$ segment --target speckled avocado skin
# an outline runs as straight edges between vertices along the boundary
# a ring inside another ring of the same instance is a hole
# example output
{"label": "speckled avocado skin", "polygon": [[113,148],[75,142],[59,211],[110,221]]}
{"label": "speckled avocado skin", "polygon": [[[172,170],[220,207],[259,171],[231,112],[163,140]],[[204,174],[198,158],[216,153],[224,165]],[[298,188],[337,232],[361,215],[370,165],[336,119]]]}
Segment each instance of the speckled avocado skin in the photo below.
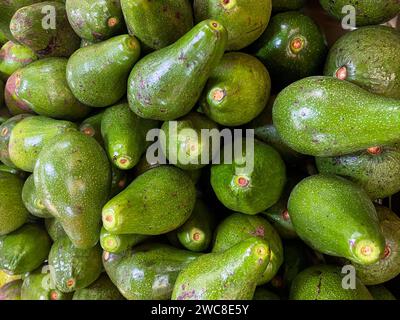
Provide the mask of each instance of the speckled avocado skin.
{"label": "speckled avocado skin", "polygon": [[375,300],[397,300],[396,298],[388,289],[381,285],[376,285],[378,286],[369,286],[368,289]]}
{"label": "speckled avocado skin", "polygon": [[76,290],[73,296],[73,300],[124,300],[124,298],[106,274],[102,274],[94,283],[87,287],[82,289]]}
{"label": "speckled avocado skin", "polygon": [[395,16],[400,12],[400,3],[396,0],[382,0],[378,1],[374,0],[365,0],[361,1],[355,0],[320,0],[322,7],[332,16],[340,20],[344,18],[348,13],[342,13],[342,8],[347,5],[353,6],[356,10],[356,26],[373,25],[380,24],[389,20]]}
{"label": "speckled avocado skin", "polygon": [[101,210],[108,198],[111,184],[111,170],[106,154],[94,138],[84,135],[76,130],[57,137],[40,154],[34,170],[34,180],[38,195],[53,216],[59,219],[65,231],[76,246],[83,249],[93,247],[99,239],[101,224]]}
{"label": "speckled avocado skin", "polygon": [[228,38],[227,51],[240,50],[247,46],[257,39],[264,31],[269,21],[272,9],[272,5],[271,0],[229,0],[225,1],[217,0],[195,0],[193,5],[196,23],[206,19],[215,19],[224,25],[228,31]]}
{"label": "speckled avocado skin", "polygon": [[199,254],[184,250],[180,250],[173,247],[161,244],[147,244],[120,254],[116,254],[105,252],[103,254],[103,263],[106,271],[112,281],[118,288],[124,297],[129,300],[170,300],[175,281],[179,273],[189,264],[201,255]]}
{"label": "speckled avocado skin", "polygon": [[157,0],[153,1],[131,0],[121,0],[121,4],[125,19],[129,32],[137,37],[145,45],[150,48],[158,50],[173,43],[190,30],[193,26],[193,17],[192,8],[189,0]]}
{"label": "speckled avocado skin", "polygon": [[341,268],[339,267],[328,265],[321,265],[308,268],[299,274],[295,279],[292,285],[290,295],[290,300],[373,300],[372,296],[368,290],[358,278],[356,281],[356,288],[347,290],[342,288],[342,281],[345,274],[341,274]]}
{"label": "speckled avocado skin", "polygon": [[52,238],[53,242],[55,242],[67,235],[66,234],[61,224],[57,219],[53,218],[47,218],[49,219],[45,219],[45,227],[50,237]]}
{"label": "speckled avocado skin", "polygon": [[[374,206],[365,191],[353,183],[340,177],[331,175],[314,175],[303,180],[293,189],[288,202],[288,210],[295,229],[300,238],[310,246],[323,253],[330,255],[344,257],[361,264],[371,264],[376,262],[384,251],[385,243]],[[366,241],[371,246],[371,255],[364,257],[361,248]]]}
{"label": "speckled avocado skin", "polygon": [[373,93],[393,98],[400,99],[400,65],[398,62],[400,59],[400,32],[391,27],[379,26],[367,26],[348,33],[341,37],[330,50],[325,66],[324,74],[327,76],[336,76],[342,80],[346,80],[356,84]]}
{"label": "speckled avocado skin", "polygon": [[5,301],[9,300],[10,301],[21,300],[21,289],[23,282],[22,280],[15,280],[11,282],[6,284],[0,288],[0,301]]}
{"label": "speckled avocado skin", "polygon": [[33,175],[30,175],[25,182],[22,191],[22,199],[25,206],[31,214],[37,217],[42,218],[52,218],[51,214],[44,206],[40,199],[38,199],[34,183],[34,179]]}
{"label": "speckled avocado skin", "polygon": [[213,20],[206,20],[197,25],[172,45],[156,51],[146,56],[137,63],[130,74],[128,82],[128,97],[130,108],[140,117],[164,121],[176,119],[187,114],[195,105],[199,98],[209,76],[222,57],[224,52],[227,38],[227,32],[223,25]]}
{"label": "speckled avocado skin", "polygon": [[301,8],[305,5],[305,0],[272,0],[272,9],[274,13],[283,11],[296,10],[300,9]]}
{"label": "speckled avocado skin", "polygon": [[286,88],[278,95],[273,108],[273,121],[282,139],[293,149],[304,154],[318,156],[335,156],[347,154],[379,145],[391,145],[398,141],[400,136],[400,128],[398,124],[400,120],[400,100],[388,98],[373,94],[349,82],[330,77],[317,76],[303,79],[296,82]]}
{"label": "speckled avocado skin", "polygon": [[212,252],[222,252],[251,237],[258,237],[265,240],[269,245],[271,253],[270,254],[270,260],[264,272],[258,281],[258,285],[264,284],[271,280],[275,276],[283,261],[283,249],[281,240],[275,229],[269,224],[267,220],[260,216],[251,216],[238,213],[235,213],[224,220],[217,228]]}

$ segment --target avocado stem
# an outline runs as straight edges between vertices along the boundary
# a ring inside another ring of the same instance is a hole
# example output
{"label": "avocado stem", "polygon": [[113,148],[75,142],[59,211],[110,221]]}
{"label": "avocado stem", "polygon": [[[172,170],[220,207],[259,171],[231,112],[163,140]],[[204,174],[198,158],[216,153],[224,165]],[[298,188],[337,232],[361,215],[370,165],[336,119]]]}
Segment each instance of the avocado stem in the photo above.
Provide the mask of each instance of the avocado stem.
{"label": "avocado stem", "polygon": [[94,128],[93,128],[90,126],[86,126],[82,128],[81,131],[83,133],[88,136],[94,137],[93,136],[95,135],[95,132]]}
{"label": "avocado stem", "polygon": [[283,220],[287,221],[291,218],[290,217],[288,210],[287,209],[282,212],[282,216]]}
{"label": "avocado stem", "polygon": [[295,37],[290,43],[290,49],[292,52],[296,54],[300,52],[304,47],[305,42],[304,38],[300,37]]}
{"label": "avocado stem", "polygon": [[8,129],[9,128],[5,127],[1,130],[1,136],[6,136],[8,133]]}
{"label": "avocado stem", "polygon": [[348,74],[347,71],[347,67],[345,66],[343,66],[337,70],[335,75],[337,79],[341,80],[345,80],[346,79]]}
{"label": "avocado stem", "polygon": [[119,21],[116,17],[112,17],[108,19],[108,26],[111,27],[111,28],[116,26],[119,22]]}
{"label": "avocado stem", "polygon": [[378,146],[374,146],[376,147],[371,147],[367,149],[367,152],[372,155],[377,155],[381,154],[382,150],[382,148]]}

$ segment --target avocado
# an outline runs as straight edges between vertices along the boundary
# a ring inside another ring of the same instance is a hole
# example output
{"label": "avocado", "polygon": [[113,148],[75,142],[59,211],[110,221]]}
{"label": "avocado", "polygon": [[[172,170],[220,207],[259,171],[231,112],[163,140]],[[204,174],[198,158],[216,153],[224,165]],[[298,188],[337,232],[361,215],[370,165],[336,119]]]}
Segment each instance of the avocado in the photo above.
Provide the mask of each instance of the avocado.
{"label": "avocado", "polygon": [[92,248],[98,241],[101,227],[101,210],[108,198],[111,185],[111,169],[106,155],[104,151],[94,138],[85,135],[77,131],[72,131],[56,137],[39,155],[34,171],[34,178],[37,194],[51,214],[60,221],[65,231],[75,246],[82,249]]}
{"label": "avocado", "polygon": [[220,253],[212,253],[201,256],[191,263],[181,271],[175,283],[172,295],[172,300],[252,300],[257,283],[268,265],[270,256],[270,249],[268,244],[265,240],[255,237],[251,237]]}
{"label": "avocado", "polygon": [[185,115],[195,106],[208,79],[214,67],[218,64],[224,53],[227,36],[227,31],[219,22],[212,20],[207,20],[198,24],[176,42],[169,46],[149,54],[140,60],[133,68],[128,81],[128,98],[130,107],[138,116],[150,119],[167,121],[176,119]]}
{"label": "avocado", "polygon": [[82,48],[92,45],[96,43],[98,43],[98,41],[92,41],[84,39],[81,40],[80,48]]}
{"label": "avocado", "polygon": [[26,172],[21,171],[12,167],[10,167],[6,165],[0,163],[0,172],[4,172],[13,174],[23,179],[25,178],[25,176]]}
{"label": "avocado", "polygon": [[25,206],[31,214],[37,217],[42,218],[52,218],[51,214],[45,207],[42,201],[37,197],[36,190],[34,183],[34,179],[33,175],[30,175],[25,182],[22,191],[22,199]]}
{"label": "avocado", "polygon": [[400,146],[395,146],[381,147],[377,146],[375,147],[371,146],[370,148],[352,154],[334,157],[317,157],[316,160],[318,171],[325,174],[334,174],[342,176],[354,182],[362,187],[368,194],[372,200],[385,198],[394,194],[400,191]]}
{"label": "avocado", "polygon": [[272,0],[272,9],[273,13],[284,11],[297,10],[301,8],[305,5],[306,0]]}
{"label": "avocado", "polygon": [[136,38],[128,35],[120,35],[98,43],[77,50],[70,58],[67,65],[67,81],[72,92],[78,100],[87,105],[94,107],[105,107],[110,106],[118,102],[126,93],[126,82],[133,66],[139,58],[140,54],[140,45]]}
{"label": "avocado", "polygon": [[[217,124],[204,115],[197,112],[192,112],[175,121],[166,121],[162,126],[161,130],[165,135],[165,139],[160,139],[160,143],[163,154],[166,156],[170,163],[175,165],[180,168],[186,170],[195,170],[206,167],[220,149],[214,146],[215,141],[219,141],[220,135]],[[206,135],[203,134],[205,131]]]}
{"label": "avocado", "polygon": [[79,128],[81,132],[96,139],[96,140],[99,144],[103,146],[104,142],[101,133],[101,124],[104,112],[105,111],[98,113],[87,118],[80,124]]}
{"label": "avocado", "polygon": [[62,292],[68,293],[80,289],[85,288],[98,279],[102,271],[101,250],[100,245],[97,245],[89,249],[79,249],[75,247],[68,237],[63,237],[52,244],[48,259],[50,270],[56,288]]}
{"label": "avocado", "polygon": [[27,220],[29,214],[22,201],[21,194],[24,182],[19,177],[14,174],[5,172],[0,172],[0,236],[3,236],[12,232],[16,230],[22,226]]}
{"label": "avocado", "polygon": [[111,198],[115,196],[121,192],[123,190],[124,190],[128,183],[128,178],[130,182],[130,177],[128,176],[128,172],[124,170],[121,170],[115,167],[116,166],[111,166],[112,175],[111,188],[109,198]]}
{"label": "avocado", "polygon": [[350,181],[338,176],[321,174],[309,177],[303,180],[293,189],[288,202],[288,210],[295,229],[300,238],[312,248],[328,255],[343,257],[363,265],[371,265],[378,261],[385,248],[385,240],[380,227],[378,217],[373,204],[364,190]]}
{"label": "avocado", "polygon": [[117,287],[123,296],[129,300],[170,300],[175,281],[179,273],[190,263],[200,256],[199,254],[184,250],[180,250],[170,246],[156,243],[154,244],[146,244],[124,252],[120,254],[109,253],[105,251],[103,254],[103,263],[106,271],[112,281]]}
{"label": "avocado", "polygon": [[264,284],[270,281],[275,276],[283,262],[283,251],[281,239],[275,229],[269,224],[267,220],[260,216],[251,216],[238,213],[234,213],[220,223],[216,231],[212,252],[218,253],[223,252],[237,244],[251,237],[257,237],[265,240],[269,244],[270,252],[270,258],[267,267],[258,281],[258,285]]}
{"label": "avocado", "polygon": [[10,274],[4,270],[1,270],[0,268],[0,288],[7,284],[8,283],[16,280],[20,280],[21,279],[21,275],[14,275]]}
{"label": "avocado", "polygon": [[341,273],[341,268],[336,266],[328,265],[320,265],[311,267],[301,272],[294,280],[290,292],[290,300],[373,300],[373,297],[363,283],[357,278],[355,289],[350,288],[345,290],[342,285],[343,277],[346,275]]}
{"label": "avocado", "polygon": [[40,226],[36,224],[25,224],[24,226],[6,235],[0,236],[0,269],[3,269],[12,274],[21,274],[35,270],[37,268],[46,260],[50,250],[51,240],[44,229]]}
{"label": "avocado", "polygon": [[[5,106],[4,91],[4,83],[0,78],[0,109],[1,109]],[[4,117],[2,116],[0,116],[0,126],[4,121]]]}
{"label": "avocado", "polygon": [[124,21],[120,1],[118,0],[102,0],[98,1],[88,0],[65,0],[65,7],[69,23],[80,38],[91,41],[99,42],[107,39],[114,35],[118,34],[124,30]]}
{"label": "avocado", "polygon": [[158,50],[172,44],[190,30],[193,26],[193,18],[192,7],[189,0],[160,0],[152,1],[130,0],[121,0],[122,9],[129,32],[134,35],[147,47]]}
{"label": "avocado", "polygon": [[218,21],[227,28],[228,34],[228,41],[226,49],[230,51],[242,49],[253,42],[263,33],[267,26],[270,19],[272,7],[271,0],[195,0],[193,5],[194,9],[195,21],[199,22],[206,19],[214,19]]}
{"label": "avocado", "polygon": [[86,116],[90,109],[78,101],[73,95],[68,86],[65,74],[67,65],[67,59],[63,58],[49,58],[33,62],[24,68],[19,69],[10,76],[6,84],[5,95],[6,104],[11,113],[14,114],[34,112],[40,115],[66,120],[75,120],[80,119]]}
{"label": "avocado", "polygon": [[274,87],[280,89],[295,81],[306,77],[321,74],[327,51],[326,41],[324,35],[314,21],[309,17],[299,12],[291,11],[289,12],[279,13],[272,18],[264,34],[251,46],[250,51],[265,64],[273,80]]}
{"label": "avocado", "polygon": [[23,282],[22,280],[15,280],[11,282],[4,285],[5,286],[0,287],[0,301],[4,301],[11,300],[9,301],[16,300],[21,300],[21,289]]}
{"label": "avocado", "polygon": [[262,287],[257,287],[254,294],[253,299],[254,300],[281,300],[279,296],[269,290]]}
{"label": "avocado", "polygon": [[54,218],[47,218],[49,219],[45,219],[45,226],[47,231],[53,242],[57,241],[65,236],[66,236],[66,234],[59,220],[58,220]]}
{"label": "avocado", "polygon": [[37,55],[28,47],[19,44],[11,41],[9,41],[1,47],[0,52],[0,79],[6,81],[16,70],[25,66],[29,64],[38,59]]}
{"label": "avocado", "polygon": [[94,283],[89,286],[85,288],[76,290],[73,296],[73,300],[124,300],[124,298],[113,283],[111,281],[107,275],[103,273]]}
{"label": "avocado", "polygon": [[4,45],[7,41],[9,41],[5,34],[1,29],[1,25],[2,21],[0,21],[0,46]]}
{"label": "avocado", "polygon": [[383,23],[390,20],[398,14],[400,10],[400,3],[396,0],[382,0],[378,1],[374,0],[365,0],[361,1],[355,0],[320,0],[322,7],[333,17],[341,21],[348,13],[343,13],[342,11],[344,6],[352,6],[355,10],[356,15],[355,20],[357,27],[368,25],[374,25]]}
{"label": "avocado", "polygon": [[109,108],[104,113],[101,123],[101,131],[106,151],[111,162],[118,168],[122,170],[128,170],[134,167],[139,161],[143,153],[145,152],[149,142],[146,142],[146,136],[149,130],[157,128],[159,122],[152,120],[142,119],[132,112],[129,107],[128,103],[122,103]]}
{"label": "avocado", "polygon": [[[243,144],[241,157],[234,157],[231,164],[227,163],[223,160],[220,164],[214,164],[211,169],[211,184],[214,191],[219,200],[230,210],[253,215],[262,212],[277,202],[283,190],[286,180],[286,172],[285,165],[278,152],[271,147],[255,139],[253,152],[247,154],[247,145]],[[250,165],[251,161],[245,158],[254,156],[253,166]],[[242,164],[246,161],[246,167]],[[227,144],[225,148],[230,147]]]}
{"label": "avocado", "polygon": [[149,238],[148,236],[136,234],[125,234],[117,235],[109,232],[102,227],[100,235],[100,243],[103,250],[112,253],[119,253],[123,252],[144,241]]}
{"label": "avocado", "polygon": [[342,81],[332,77],[316,76],[300,80],[292,84],[279,93],[273,108],[273,121],[283,141],[293,149],[304,154],[316,156],[336,156],[355,152],[375,146],[386,145],[391,145],[397,142],[400,136],[400,128],[397,121],[400,116],[400,100],[388,98],[373,94],[347,81]]}
{"label": "avocado", "polygon": [[366,26],[350,32],[339,38],[330,50],[326,61],[324,73],[327,76],[331,76],[354,83],[370,92],[392,98],[400,99],[400,66],[397,62],[400,58],[400,32],[391,27],[379,26]]}
{"label": "avocado", "polygon": [[9,155],[10,159],[15,166],[20,169],[32,173],[41,150],[45,149],[51,140],[70,131],[76,131],[77,127],[74,123],[68,121],[58,120],[42,116],[34,116],[30,117],[27,117],[16,124],[11,133],[9,144]]}
{"label": "avocado", "polygon": [[375,300],[397,300],[396,298],[388,289],[381,285],[376,285],[378,286],[369,286],[368,289]]}
{"label": "avocado", "polygon": [[271,80],[268,71],[258,59],[248,54],[237,52],[231,52],[225,54],[220,62],[214,69],[208,81],[200,101],[201,108],[204,113],[213,120],[222,125],[227,126],[237,126],[245,124],[257,117],[266,106],[270,95],[271,85]]}
{"label": "avocado", "polygon": [[[23,7],[16,11],[10,22],[10,30],[14,38],[20,43],[29,47],[40,57],[69,57],[75,50],[79,48],[80,43],[80,39],[69,24],[65,8],[65,4],[55,1],[45,1]],[[53,14],[54,9],[55,17],[46,17]]]}
{"label": "avocado", "polygon": [[150,170],[137,177],[126,189],[112,199],[103,207],[102,214],[104,228],[108,231],[117,234],[130,234],[157,235],[169,232],[177,228],[187,221],[191,214],[194,208],[196,199],[196,193],[194,184],[190,178],[181,170],[172,166],[161,166]]}

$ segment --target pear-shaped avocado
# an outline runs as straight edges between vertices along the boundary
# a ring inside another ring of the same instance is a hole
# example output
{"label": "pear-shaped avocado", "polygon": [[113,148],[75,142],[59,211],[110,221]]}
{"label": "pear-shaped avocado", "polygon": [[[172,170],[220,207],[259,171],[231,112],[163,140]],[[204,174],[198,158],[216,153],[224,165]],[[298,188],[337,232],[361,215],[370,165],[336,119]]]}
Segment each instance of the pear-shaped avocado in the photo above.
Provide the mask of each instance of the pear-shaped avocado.
{"label": "pear-shaped avocado", "polygon": [[124,297],[129,300],[170,300],[175,281],[179,273],[190,263],[200,256],[199,254],[184,250],[180,250],[173,247],[161,244],[146,244],[135,248],[132,250],[128,250],[120,254],[115,254],[107,252],[103,252],[103,263],[106,271],[112,281],[117,287]]}
{"label": "pear-shaped avocado", "polygon": [[226,28],[218,22],[213,20],[206,20],[197,25],[172,45],[147,55],[136,64],[129,77],[128,84],[128,96],[130,108],[141,117],[158,120],[173,120],[185,115],[194,107],[200,95],[213,68],[218,64],[224,53],[227,36]]}
{"label": "pear-shaped avocado", "polygon": [[124,300],[124,298],[119,291],[106,274],[103,273],[95,282],[88,287],[76,290],[73,296],[73,300]]}
{"label": "pear-shaped avocado", "polygon": [[124,21],[120,1],[118,0],[99,0],[95,1],[91,0],[66,0],[65,2],[66,10],[69,22],[76,33],[83,39],[96,42],[105,40],[123,31],[124,27]]}
{"label": "pear-shaped avocado", "polygon": [[131,111],[127,103],[123,103],[106,109],[104,113],[101,124],[101,131],[107,153],[111,162],[118,168],[124,170],[128,170],[134,167],[139,161],[142,155],[145,151],[149,143],[146,140],[146,136],[149,130],[157,128],[158,124],[158,121],[144,119],[139,117]]}
{"label": "pear-shaped avocado", "polygon": [[55,218],[47,218],[49,219],[45,219],[45,227],[49,235],[53,241],[54,242],[55,242],[67,235],[66,234],[59,220]]}
{"label": "pear-shaped avocado", "polygon": [[130,33],[134,35],[145,45],[150,48],[158,50],[173,43],[190,30],[193,26],[193,20],[192,7],[189,0],[159,0],[153,1],[131,0],[122,0],[121,4],[126,23]]}
{"label": "pear-shaped avocado", "polygon": [[137,178],[123,191],[107,203],[102,209],[103,223],[106,230],[116,234],[130,234],[157,235],[169,232],[177,228],[187,221],[191,214],[194,208],[196,199],[196,193],[194,184],[190,178],[181,170],[172,166],[161,166],[150,170],[141,175]]}
{"label": "pear-shaped avocado", "polygon": [[100,243],[103,250],[112,253],[120,253],[140,243],[149,238],[149,236],[142,235],[136,234],[121,234],[119,235],[108,232],[106,229],[102,228],[100,235]]}
{"label": "pear-shaped avocado", "polygon": [[368,289],[372,296],[373,296],[374,300],[397,300],[395,296],[385,287],[381,285],[376,285],[378,286],[369,286]]}
{"label": "pear-shaped avocado", "polygon": [[13,174],[5,172],[0,172],[0,236],[5,235],[17,229],[23,225],[27,220],[29,214],[24,205],[21,196],[21,194],[24,182],[17,176]]}
{"label": "pear-shaped avocado", "polygon": [[51,218],[53,217],[49,211],[45,207],[43,203],[37,196],[33,175],[30,175],[25,182],[22,191],[22,199],[25,206],[31,214],[37,217],[42,218]]}
{"label": "pear-shaped avocado", "polygon": [[81,132],[87,135],[95,138],[97,142],[103,146],[104,142],[101,133],[101,125],[102,119],[104,112],[100,112],[100,113],[95,114],[84,120],[81,124],[79,128]]}
{"label": "pear-shaped avocado", "polygon": [[16,11],[10,22],[10,30],[13,36],[18,42],[31,48],[39,57],[69,57],[73,52],[79,48],[80,44],[80,39],[70,25],[68,21],[64,3],[53,1],[42,2],[23,7]]}
{"label": "pear-shaped avocado", "polygon": [[270,249],[268,243],[262,239],[253,237],[241,242],[221,253],[212,253],[201,256],[187,266],[179,275],[176,281],[172,295],[172,300],[252,300],[256,287],[258,281],[268,265],[270,256]]}
{"label": "pear-shaped avocado", "polygon": [[11,300],[9,301],[21,300],[21,289],[23,282],[22,280],[15,280],[11,282],[4,285],[5,286],[0,287],[0,301],[4,301]]}
{"label": "pear-shaped avocado", "polygon": [[32,173],[40,152],[52,139],[59,135],[62,135],[70,131],[77,131],[76,125],[73,123],[68,121],[58,120],[42,116],[32,116],[24,119],[16,124],[11,133],[9,144],[9,155],[10,159],[15,166],[20,169]]}
{"label": "pear-shaped avocado", "polygon": [[94,107],[106,107],[117,103],[126,93],[127,80],[130,72],[133,66],[139,58],[140,54],[140,45],[136,38],[126,35],[120,35],[90,46],[79,49],[70,57],[67,67],[67,80],[72,92],[78,100],[87,105]]}
{"label": "pear-shaped avocado", "polygon": [[37,160],[34,172],[34,178],[37,194],[51,214],[60,221],[65,231],[75,246],[83,249],[93,247],[99,239],[101,224],[101,209],[107,200],[109,195],[111,182],[111,170],[106,154],[94,138],[87,136],[77,131],[58,136],[42,150]]}
{"label": "pear-shaped avocado", "polygon": [[79,249],[75,247],[68,237],[63,237],[55,242],[52,246],[49,255],[49,266],[54,282],[56,288],[61,291],[67,293],[84,288],[95,282],[102,272],[101,249],[99,245],[93,247],[89,249]]}
{"label": "pear-shaped avocado", "polygon": [[196,23],[206,19],[215,19],[227,28],[228,34],[228,38],[227,51],[240,50],[254,42],[264,31],[268,24],[271,15],[272,7],[271,0],[194,0],[194,11]]}
{"label": "pear-shaped avocado", "polygon": [[293,189],[288,202],[288,209],[295,229],[300,238],[313,248],[325,254],[347,258],[354,262],[365,265],[373,264],[378,261],[385,248],[385,241],[374,206],[365,191],[353,183],[341,177],[328,175],[314,175],[303,180]]}
{"label": "pear-shaped avocado", "polygon": [[49,58],[37,61],[21,69],[19,69],[11,75],[6,84],[5,95],[6,103],[8,108],[12,114],[34,112],[40,115],[66,120],[73,120],[80,119],[86,116],[90,109],[78,101],[73,95],[68,86],[65,74],[67,65],[67,59],[63,58]]}

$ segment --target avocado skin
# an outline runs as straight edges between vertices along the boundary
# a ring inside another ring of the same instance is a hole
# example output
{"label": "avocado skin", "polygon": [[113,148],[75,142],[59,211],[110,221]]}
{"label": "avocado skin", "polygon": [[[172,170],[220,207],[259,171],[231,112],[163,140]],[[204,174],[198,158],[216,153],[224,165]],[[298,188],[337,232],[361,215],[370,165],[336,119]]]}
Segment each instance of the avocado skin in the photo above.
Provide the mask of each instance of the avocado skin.
{"label": "avocado skin", "polygon": [[101,133],[101,122],[104,114],[104,110],[103,112],[98,113],[87,118],[80,124],[79,129],[81,132],[96,139],[97,142],[102,146],[104,146],[104,142]]}
{"label": "avocado skin", "polygon": [[[237,52],[231,52],[225,54],[220,62],[214,69],[209,79],[200,101],[201,108],[204,113],[213,120],[222,125],[229,126],[237,126],[245,124],[257,117],[266,106],[270,95],[271,85],[271,80],[268,71],[262,63],[256,58],[248,54]],[[216,89],[223,92],[223,97],[221,101],[213,99],[213,93]]]}
{"label": "avocado skin", "polygon": [[100,108],[110,106],[118,102],[126,93],[126,82],[133,66],[139,58],[140,54],[140,45],[136,38],[126,35],[120,35],[98,43],[76,50],[68,61],[66,74],[69,87],[77,99],[83,103],[92,107]]}
{"label": "avocado skin", "polygon": [[271,280],[275,276],[283,262],[283,249],[281,240],[275,229],[269,224],[267,220],[260,216],[251,216],[238,213],[234,213],[224,220],[218,227],[215,234],[215,238],[212,251],[218,253],[223,252],[237,244],[251,237],[258,237],[265,240],[269,245],[271,253],[270,254],[270,260],[264,272],[258,281],[258,285],[264,284]]}
{"label": "avocado skin", "polygon": [[109,198],[111,198],[115,196],[120,193],[120,192],[126,188],[128,181],[131,181],[127,171],[118,169],[114,166],[111,166],[112,176],[111,185],[111,189],[110,193]]}
{"label": "avocado skin", "polygon": [[[98,1],[86,0],[66,0],[65,6],[69,23],[79,37],[86,40],[98,42],[105,40],[116,34],[120,33],[124,28],[124,21],[120,1],[118,0],[102,0]],[[116,22],[114,24],[109,25],[109,22]]]}
{"label": "avocado skin", "polygon": [[305,0],[272,0],[272,9],[273,13],[284,11],[295,10],[297,10],[301,8],[305,5]]}
{"label": "avocado skin", "polygon": [[290,300],[373,300],[372,296],[368,290],[361,282],[358,278],[356,281],[356,287],[354,290],[350,289],[350,290],[343,289],[342,282],[344,274],[341,273],[340,267],[328,265],[320,265],[311,267],[301,272],[295,279],[292,285],[290,293]]}
{"label": "avocado skin", "polygon": [[111,169],[106,155],[104,151],[94,138],[86,136],[78,131],[74,131],[58,136],[40,153],[34,171],[34,179],[38,197],[43,201],[45,206],[55,218],[59,219],[65,231],[76,247],[83,249],[91,248],[98,242],[101,228],[101,210],[108,198],[111,185]]}
{"label": "avocado skin", "polygon": [[54,288],[51,288],[51,276],[49,273],[45,273],[35,272],[36,273],[31,273],[24,278],[21,290],[21,300],[72,300],[72,294],[68,293],[64,293]]}
{"label": "avocado skin", "polygon": [[17,176],[13,174],[5,172],[0,172],[0,213],[1,211],[0,220],[0,236],[3,236],[12,232],[16,230],[22,226],[27,220],[29,214],[24,205],[22,201],[21,194],[24,182]]}
{"label": "avocado skin", "polygon": [[[250,51],[265,64],[273,80],[273,84],[278,90],[293,82],[306,77],[316,75],[321,73],[327,52],[325,37],[315,22],[309,17],[299,12],[284,12],[276,15],[272,18],[266,30],[256,42],[250,47]],[[303,43],[302,48],[298,51],[291,49],[292,43],[297,39],[302,39]]]}
{"label": "avocado skin", "polygon": [[317,76],[303,79],[292,84],[279,93],[273,108],[273,121],[283,141],[293,149],[304,154],[316,156],[336,156],[359,151],[373,146],[386,145],[392,145],[399,140],[400,130],[398,124],[400,120],[400,100],[388,98],[373,94],[347,81],[342,81],[332,77]]}
{"label": "avocado skin", "polygon": [[394,194],[400,191],[400,148],[397,146],[380,147],[379,154],[372,154],[366,150],[348,155],[333,157],[317,157],[316,160],[318,171],[325,174],[334,174],[342,176],[351,180],[362,187],[368,194],[372,200],[385,198]]}
{"label": "avocado skin", "polygon": [[36,61],[21,69],[19,69],[10,76],[6,84],[5,93],[6,104],[12,114],[26,113],[33,112],[43,116],[66,120],[76,120],[85,117],[90,111],[89,107],[79,102],[74,96],[68,86],[65,74],[67,66],[67,59],[63,58],[49,58]]}
{"label": "avocado skin", "polygon": [[[385,244],[374,205],[364,190],[360,187],[345,179],[337,176],[320,174],[309,177],[303,180],[293,189],[288,202],[288,210],[295,229],[300,238],[312,248],[326,254],[335,256],[344,257],[361,264],[373,264],[379,259],[379,255],[384,252]],[[361,251],[357,254],[358,245],[362,245],[362,241],[370,241],[371,251],[375,251],[373,256],[366,258],[362,256]]]}
{"label": "avocado skin", "polygon": [[22,280],[15,280],[11,282],[6,284],[0,288],[0,301],[6,301],[21,300],[21,289],[23,282]]}
{"label": "avocado skin", "polygon": [[60,222],[55,218],[47,218],[49,219],[45,219],[45,227],[49,235],[53,241],[54,243],[65,236],[67,236]]}
{"label": "avocado skin", "polygon": [[257,287],[254,294],[253,299],[254,300],[280,300],[280,297],[274,293],[262,287]]}
{"label": "avocado skin", "polygon": [[33,271],[41,265],[46,260],[50,250],[51,242],[50,238],[44,229],[38,225],[32,224],[26,224],[14,232],[1,236],[0,237],[0,269],[3,269],[13,274],[22,274]]}
{"label": "avocado skin", "polygon": [[381,285],[376,285],[378,286],[369,286],[368,289],[375,300],[397,300],[396,298],[388,289]]}
{"label": "avocado skin", "polygon": [[106,274],[103,273],[94,283],[89,286],[85,288],[76,290],[73,296],[73,300],[125,300],[124,298]]}
{"label": "avocado skin", "polygon": [[[4,107],[5,106],[4,91],[4,83],[0,78],[0,109]],[[4,117],[0,117],[1,121],[0,119],[0,124],[1,126],[2,122],[4,122],[2,118]]]}
{"label": "avocado skin", "polygon": [[138,116],[150,119],[167,121],[176,119],[185,115],[195,106],[208,79],[214,67],[218,64],[224,53],[227,37],[227,30],[216,21],[207,20],[198,24],[176,42],[169,46],[149,54],[140,60],[133,68],[128,81],[128,98],[130,107]]}
{"label": "avocado skin", "polygon": [[[119,235],[113,234],[109,232],[103,227],[100,234],[100,244],[104,251],[112,253],[120,253],[124,251],[133,247],[149,238],[148,236],[136,234],[123,234]],[[107,244],[107,239],[111,238],[118,242],[118,246],[111,249]]]}
{"label": "avocado skin", "polygon": [[129,32],[134,35],[147,47],[158,50],[167,46],[175,42],[193,27],[193,17],[192,8],[189,0],[158,0],[154,1],[126,0],[121,0],[122,9]]}
{"label": "avocado skin", "polygon": [[[31,48],[40,57],[69,57],[73,52],[79,48],[80,44],[80,38],[75,33],[68,21],[65,9],[65,4],[55,1],[46,1],[23,7],[16,11],[10,22],[10,30],[13,36],[18,42]],[[45,16],[42,11],[46,13],[45,6],[52,6],[56,12],[56,28],[43,29],[42,22]]]}
{"label": "avocado skin", "polygon": [[145,244],[132,250],[128,250],[120,254],[103,252],[103,263],[106,271],[112,281],[117,287],[123,296],[129,300],[170,300],[175,281],[179,273],[190,263],[200,256],[200,254],[184,250],[180,250],[170,246],[161,244]]}
{"label": "avocado skin", "polygon": [[1,29],[1,25],[2,21],[0,21],[0,44],[1,46],[5,44],[8,40],[9,41],[5,34],[4,33]]}
{"label": "avocado skin", "polygon": [[37,217],[42,218],[52,218],[52,216],[37,197],[36,190],[34,183],[34,179],[33,175],[30,175],[25,182],[22,191],[22,200],[25,206],[31,214]]}
{"label": "avocado skin", "polygon": [[6,81],[16,70],[25,66],[29,64],[38,59],[37,55],[28,47],[9,41],[1,47],[0,52],[0,79]]}
{"label": "avocado skin", "polygon": [[400,58],[400,32],[391,27],[379,26],[366,26],[353,31],[346,34],[339,39],[330,50],[325,65],[324,75],[338,77],[337,71],[343,67],[347,68],[345,80],[349,81],[373,93],[392,98],[400,99],[400,66],[397,62]]}
{"label": "avocado skin", "polygon": [[230,51],[243,49],[254,41],[263,33],[269,22],[272,9],[272,5],[271,0],[232,0],[223,2],[219,0],[195,0],[193,5],[194,9],[195,21],[199,22],[206,19],[215,19],[227,28],[228,36],[227,50]]}
{"label": "avocado skin", "polygon": [[379,1],[373,0],[366,0],[362,1],[354,0],[320,0],[322,7],[332,16],[339,20],[343,19],[346,14],[342,13],[342,8],[347,5],[353,6],[356,10],[356,26],[358,27],[368,25],[374,25],[383,23],[390,20],[398,14],[400,10],[400,3],[396,0],[383,0]]}

